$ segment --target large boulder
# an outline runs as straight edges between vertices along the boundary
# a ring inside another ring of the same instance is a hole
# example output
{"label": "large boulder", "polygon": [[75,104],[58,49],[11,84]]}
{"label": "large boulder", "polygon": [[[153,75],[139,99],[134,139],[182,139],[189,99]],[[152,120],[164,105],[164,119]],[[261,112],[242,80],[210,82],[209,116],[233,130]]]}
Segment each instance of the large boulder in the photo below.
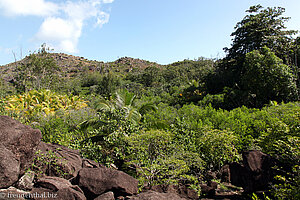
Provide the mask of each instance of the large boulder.
{"label": "large boulder", "polygon": [[106,192],[110,191],[114,192],[115,196],[124,196],[136,194],[138,191],[138,181],[125,173],[120,171],[107,168],[82,168],[79,172],[73,183],[80,186],[86,195],[87,199],[92,199]]}
{"label": "large boulder", "polygon": [[1,144],[0,145],[0,188],[6,188],[10,186],[17,181],[19,176],[20,170],[20,163],[12,152],[7,149]]}
{"label": "large boulder", "polygon": [[275,174],[272,168],[276,162],[272,159],[269,155],[265,154],[260,151],[256,150],[252,150],[244,153],[243,156],[243,164],[233,163],[229,165],[230,170],[230,182],[234,185],[242,187],[246,193],[250,193],[256,191],[262,191],[267,189],[269,185],[272,181]]}
{"label": "large boulder", "polygon": [[17,121],[9,117],[5,116],[0,116],[0,147],[1,151],[0,156],[0,171],[1,169],[0,178],[0,188],[6,187],[17,181],[16,177],[24,174],[25,170],[31,166],[37,147],[41,140],[41,133],[39,130],[31,128],[30,126],[24,125]]}
{"label": "large boulder", "polygon": [[72,185],[69,181],[62,178],[56,177],[51,177],[47,176],[47,177],[40,178],[35,184],[33,189],[31,192],[32,195],[35,196],[34,200],[44,199],[47,198],[51,198],[59,200],[67,200],[65,199],[72,200],[86,200],[86,198],[84,195],[82,190],[76,185]]}
{"label": "large boulder", "polygon": [[[76,176],[78,172],[82,167],[82,159],[78,150],[73,150],[63,146],[56,144],[50,144],[42,142],[38,145],[39,154],[35,155],[38,156],[48,156],[52,158],[50,159],[56,159],[52,162],[55,163],[55,166],[47,168],[46,166],[42,169],[44,174],[48,175],[49,176],[62,176],[67,179],[69,179]],[[42,165],[45,163],[38,163],[38,165]],[[57,169],[59,169],[59,173],[58,171]]]}

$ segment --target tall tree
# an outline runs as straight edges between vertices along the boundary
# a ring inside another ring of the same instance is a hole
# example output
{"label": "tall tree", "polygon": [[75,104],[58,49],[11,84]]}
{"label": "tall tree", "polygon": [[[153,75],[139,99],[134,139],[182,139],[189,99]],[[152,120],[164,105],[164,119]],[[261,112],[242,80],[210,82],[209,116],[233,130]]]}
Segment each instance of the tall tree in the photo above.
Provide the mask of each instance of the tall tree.
{"label": "tall tree", "polygon": [[244,17],[241,21],[236,24],[235,31],[230,35],[235,38],[233,38],[233,42],[231,48],[223,48],[227,54],[227,58],[231,59],[235,59],[239,60],[244,58],[246,54],[254,50],[257,50],[265,46],[269,48],[279,57],[283,60],[286,65],[289,61],[288,57],[291,44],[293,39],[292,36],[297,33],[297,31],[291,30],[286,30],[285,23],[291,18],[287,17],[282,17],[283,13],[285,12],[285,8],[277,7],[271,8],[269,7],[265,9],[260,5],[256,5],[250,7],[247,11],[249,14]]}
{"label": "tall tree", "polygon": [[241,78],[246,71],[244,61],[245,63],[246,54],[255,50],[259,50],[266,46],[278,57],[283,60],[283,63],[288,65],[291,69],[295,61],[295,49],[294,51],[295,41],[292,36],[298,32],[296,31],[286,29],[285,24],[290,18],[281,16],[285,13],[285,9],[280,7],[268,8],[264,9],[261,5],[256,5],[251,7],[245,12],[249,13],[236,25],[234,32],[230,35],[233,37],[231,48],[223,48],[227,54],[226,57],[219,62],[214,73],[208,76],[206,83],[208,90],[208,92],[213,94],[223,92],[224,87],[228,87],[240,90],[242,85]]}
{"label": "tall tree", "polygon": [[258,107],[262,106],[270,101],[270,100],[283,101],[297,100],[298,95],[297,93],[296,80],[291,70],[287,65],[283,64],[283,61],[274,54],[269,48],[263,47],[260,51],[256,50],[246,54],[246,58],[244,64],[246,70],[242,77],[243,87],[250,92],[252,96],[255,96],[255,103]]}

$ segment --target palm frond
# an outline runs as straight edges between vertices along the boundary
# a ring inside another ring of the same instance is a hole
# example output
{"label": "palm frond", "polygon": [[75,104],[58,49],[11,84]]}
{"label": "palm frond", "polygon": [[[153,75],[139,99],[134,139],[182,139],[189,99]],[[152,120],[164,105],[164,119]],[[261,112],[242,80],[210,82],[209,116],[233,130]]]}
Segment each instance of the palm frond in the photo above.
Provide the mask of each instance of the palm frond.
{"label": "palm frond", "polygon": [[102,111],[106,112],[109,111],[113,111],[115,108],[114,104],[110,101],[106,100],[102,98],[103,99],[98,100],[95,104],[95,107],[97,111]]}
{"label": "palm frond", "polygon": [[132,107],[131,108],[131,109],[126,110],[128,111],[127,114],[126,118],[130,121],[135,124],[139,124],[138,123],[141,119],[142,116],[141,115],[138,111],[138,110]]}
{"label": "palm frond", "polygon": [[146,104],[142,104],[140,108],[138,110],[141,115],[143,115],[150,111],[156,111],[158,110],[157,106],[153,103],[144,103]]}

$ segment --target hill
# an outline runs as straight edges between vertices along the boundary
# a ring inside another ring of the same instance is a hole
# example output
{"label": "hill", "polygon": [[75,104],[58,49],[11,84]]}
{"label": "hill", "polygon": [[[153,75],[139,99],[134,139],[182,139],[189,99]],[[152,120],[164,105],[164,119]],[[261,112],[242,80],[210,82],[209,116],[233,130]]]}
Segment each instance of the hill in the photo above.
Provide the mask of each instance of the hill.
{"label": "hill", "polygon": [[[124,73],[132,71],[133,69],[142,70],[150,66],[154,66],[160,68],[164,66],[153,62],[148,61],[129,57],[124,57],[120,58],[115,61],[111,62],[106,62],[93,60],[89,60],[83,57],[70,55],[63,53],[47,53],[47,56],[51,58],[59,69],[58,72],[60,73],[64,73],[64,76],[69,77],[75,76],[77,73],[87,71],[97,71],[101,73],[110,71]],[[11,81],[16,71],[17,66],[23,65],[29,63],[29,56],[26,56],[25,58],[16,62],[10,63],[6,65],[0,66],[0,70],[1,78],[7,81]],[[39,56],[41,54],[35,54]]]}

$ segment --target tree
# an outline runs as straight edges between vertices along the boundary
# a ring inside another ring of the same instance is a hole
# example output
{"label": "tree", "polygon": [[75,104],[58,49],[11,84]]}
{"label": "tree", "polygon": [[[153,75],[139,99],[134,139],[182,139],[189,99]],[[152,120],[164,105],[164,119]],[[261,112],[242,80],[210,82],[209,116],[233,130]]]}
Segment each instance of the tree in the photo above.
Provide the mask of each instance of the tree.
{"label": "tree", "polygon": [[15,84],[18,90],[24,92],[34,89],[38,90],[43,89],[48,89],[52,88],[55,81],[57,77],[57,73],[56,73],[59,69],[55,63],[54,59],[50,56],[48,52],[47,53],[48,47],[47,49],[44,43],[38,53],[34,53],[30,54],[24,62],[17,66],[16,71]]}
{"label": "tree", "polygon": [[150,66],[145,69],[143,74],[141,78],[142,78],[142,82],[146,87],[150,87],[154,84],[160,81],[158,80],[161,79],[160,73],[160,69],[154,66]]}
{"label": "tree", "polygon": [[[235,30],[231,35],[233,38],[231,48],[223,48],[227,54],[225,58],[219,61],[215,71],[207,76],[206,82],[206,86],[208,90],[208,93],[215,94],[222,93],[225,87],[230,88],[235,91],[239,90],[243,90],[242,85],[242,77],[248,69],[245,68],[249,65],[244,64],[246,56],[246,54],[255,50],[260,50],[265,46],[275,53],[275,55],[281,59],[283,63],[292,68],[295,62],[295,46],[295,41],[292,36],[298,31],[290,30],[286,30],[285,23],[291,18],[282,16],[286,9],[280,7],[268,8],[264,9],[261,5],[251,6],[246,12],[249,13],[235,26]],[[293,70],[295,75],[297,70]]]}
{"label": "tree", "polygon": [[223,48],[227,54],[227,58],[232,59],[236,59],[238,60],[242,58],[248,53],[254,50],[258,50],[266,45],[270,49],[287,64],[290,46],[292,41],[292,36],[298,31],[290,30],[286,30],[284,23],[291,19],[288,17],[281,17],[285,10],[284,8],[278,7],[264,9],[260,4],[255,6],[251,6],[247,11],[249,14],[244,17],[242,21],[238,22],[235,28],[235,31],[230,35],[235,38],[233,38],[233,42],[231,48]]}
{"label": "tree", "polygon": [[267,47],[263,47],[260,51],[256,50],[246,54],[245,63],[244,62],[245,73],[242,77],[242,86],[252,94],[250,95],[254,95],[256,100],[256,106],[261,106],[267,103],[271,100],[282,101],[288,101],[297,99],[298,94],[297,93],[296,80],[290,69],[287,65],[283,64],[283,61],[279,58]]}
{"label": "tree", "polygon": [[293,73],[296,77],[297,79],[297,83],[298,93],[300,93],[300,78],[299,80],[300,74],[300,37],[298,37],[294,40],[293,45],[293,47],[291,55],[293,56],[291,57],[292,63],[292,69]]}

